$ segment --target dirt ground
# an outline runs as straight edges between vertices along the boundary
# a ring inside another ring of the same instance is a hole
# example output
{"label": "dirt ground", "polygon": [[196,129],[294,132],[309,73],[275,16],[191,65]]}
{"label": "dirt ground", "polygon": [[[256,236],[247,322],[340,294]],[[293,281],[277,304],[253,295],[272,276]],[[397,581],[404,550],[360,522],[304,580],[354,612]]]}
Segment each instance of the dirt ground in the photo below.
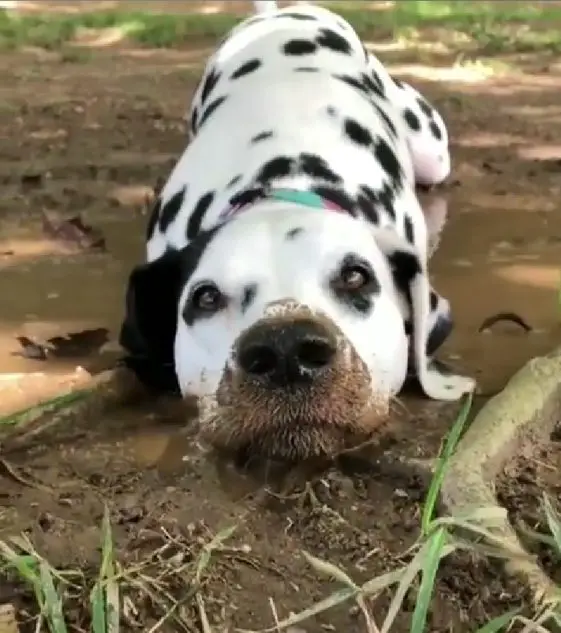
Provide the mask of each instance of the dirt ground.
{"label": "dirt ground", "polygon": [[[188,440],[182,427],[147,407],[110,413],[93,426],[80,421],[40,438],[30,450],[2,454],[0,465],[0,537],[5,539],[24,532],[44,558],[59,569],[80,569],[88,579],[95,579],[100,558],[100,527],[105,502],[110,510],[118,559],[125,576],[123,630],[153,631],[174,598],[180,605],[161,625],[161,631],[201,631],[201,599],[214,631],[274,628],[273,603],[281,619],[329,595],[338,586],[319,576],[303,557],[302,550],[340,566],[358,583],[398,567],[417,537],[425,484],[417,479],[389,477],[372,463],[363,472],[335,470],[322,474],[312,494],[284,499],[262,485],[265,480],[216,463]],[[77,59],[64,54],[35,51],[0,56],[0,298],[0,371],[14,379],[2,393],[6,410],[29,404],[61,387],[49,378],[55,374],[62,381],[80,365],[93,372],[111,363],[122,309],[124,285],[130,268],[141,258],[148,196],[159,178],[165,178],[187,139],[183,117],[204,50],[144,52],[122,48]],[[523,362],[561,342],[561,331],[555,301],[561,257],[561,103],[561,65],[553,59],[526,59],[522,68],[481,80],[477,67],[401,66],[398,52],[384,57],[440,106],[451,132],[455,171],[446,192],[450,218],[434,263],[435,284],[452,303],[458,327],[444,355],[478,377],[484,396],[494,394]],[[430,632],[468,632],[525,601],[523,588],[505,579],[499,561],[478,561],[467,555],[447,558],[440,571],[429,623]],[[549,444],[509,466],[498,483],[501,498],[516,519],[535,531],[542,522],[538,491],[547,490],[555,502],[561,502],[561,434],[559,430]],[[405,400],[407,411],[386,427],[378,450],[427,457],[436,455],[456,408]],[[100,329],[107,335],[91,336],[88,354],[82,347],[39,360],[18,356],[20,335],[41,343],[52,337]],[[349,633],[367,630],[357,605],[345,603],[303,623],[296,631]],[[106,250],[87,249],[52,229],[76,214],[103,234]],[[19,610],[23,631],[32,630],[33,599],[29,590],[6,574],[0,581],[0,603],[13,602]],[[486,317],[501,311],[516,312],[530,325],[530,332],[504,323],[483,334],[477,331]],[[76,631],[88,628],[82,592],[70,589],[68,617]],[[237,530],[216,548],[197,585],[193,572],[214,537],[235,526]],[[385,590],[368,605],[380,625],[392,594]],[[416,596],[410,594],[398,619],[395,633],[407,632]],[[536,550],[545,566],[561,584],[560,563],[544,548]],[[37,389],[25,388],[33,378]]]}

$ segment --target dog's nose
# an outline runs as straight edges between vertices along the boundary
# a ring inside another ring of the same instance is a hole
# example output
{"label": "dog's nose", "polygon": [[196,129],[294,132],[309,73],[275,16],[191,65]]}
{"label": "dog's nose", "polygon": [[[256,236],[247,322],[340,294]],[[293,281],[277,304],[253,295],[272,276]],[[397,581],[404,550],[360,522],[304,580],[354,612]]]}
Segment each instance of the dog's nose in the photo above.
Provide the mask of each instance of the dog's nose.
{"label": "dog's nose", "polygon": [[263,379],[272,386],[283,387],[312,382],[320,373],[331,365],[336,353],[336,339],[322,323],[310,320],[303,321],[263,323],[257,324],[243,334],[237,346],[237,358],[240,368],[249,376]]}

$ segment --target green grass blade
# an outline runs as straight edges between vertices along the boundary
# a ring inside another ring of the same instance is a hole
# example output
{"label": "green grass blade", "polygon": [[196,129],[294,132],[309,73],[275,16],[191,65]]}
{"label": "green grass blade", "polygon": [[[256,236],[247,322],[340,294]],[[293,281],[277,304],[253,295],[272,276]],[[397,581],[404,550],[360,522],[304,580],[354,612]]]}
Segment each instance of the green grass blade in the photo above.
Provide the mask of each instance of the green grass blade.
{"label": "green grass blade", "polygon": [[106,505],[102,525],[102,553],[103,561],[101,571],[105,582],[106,633],[118,633],[120,621],[120,601],[119,586],[116,577],[116,567],[114,555],[114,547],[111,526],[109,509]]}
{"label": "green grass blade", "polygon": [[447,437],[442,451],[437,460],[437,466],[429,488],[423,509],[421,527],[423,535],[428,535],[430,531],[431,522],[435,513],[438,498],[448,463],[458,443],[460,437],[470,413],[473,401],[473,393],[469,393],[465,398],[461,409],[450,432]]}
{"label": "green grass blade", "polygon": [[508,627],[515,616],[519,613],[520,609],[514,609],[509,611],[502,615],[495,618],[479,629],[476,633],[498,633]]}
{"label": "green grass blade", "polygon": [[431,536],[427,542],[426,547],[426,558],[424,562],[420,587],[413,615],[410,629],[411,633],[426,633],[426,623],[435,583],[436,576],[443,550],[446,544],[447,538],[447,534],[444,528],[438,528]]}
{"label": "green grass blade", "polygon": [[93,633],[107,633],[106,627],[105,608],[105,599],[103,587],[101,583],[97,581],[92,590],[90,596],[90,600],[92,619],[91,625]]}
{"label": "green grass blade", "polygon": [[90,600],[92,612],[92,625],[93,633],[119,633],[119,587],[115,578],[116,574],[114,556],[114,551],[109,508],[105,506],[101,530],[102,536],[101,540],[102,558],[98,578],[90,594]]}
{"label": "green grass blade", "polygon": [[237,525],[233,525],[217,533],[205,547],[204,545],[197,564],[195,577],[197,583],[200,583],[203,574],[210,562],[213,551],[220,548],[226,540],[230,539],[237,527]]}
{"label": "green grass blade", "polygon": [[4,417],[0,419],[0,426],[11,426],[23,423],[29,418],[44,413],[53,413],[71,404],[84,398],[90,392],[87,390],[77,390],[69,393],[60,395],[37,405],[32,406]]}
{"label": "green grass blade", "polygon": [[561,556],[561,516],[557,510],[554,507],[551,501],[546,493],[543,493],[543,504],[549,528],[555,542],[555,548],[559,556]]}
{"label": "green grass blade", "polygon": [[415,556],[405,571],[400,581],[389,608],[379,633],[388,633],[396,618],[401,608],[404,599],[415,578],[422,568],[422,557],[425,553],[425,547],[423,547]]}
{"label": "green grass blade", "polygon": [[63,612],[63,601],[61,596],[55,587],[53,577],[49,565],[44,561],[40,561],[40,571],[41,585],[45,600],[45,614],[51,633],[67,633],[67,629]]}
{"label": "green grass blade", "polygon": [[0,540],[0,558],[2,558],[6,566],[13,567],[21,578],[22,579],[33,586],[40,585],[40,579],[38,573],[38,562],[34,557],[27,555],[20,555],[6,543]]}

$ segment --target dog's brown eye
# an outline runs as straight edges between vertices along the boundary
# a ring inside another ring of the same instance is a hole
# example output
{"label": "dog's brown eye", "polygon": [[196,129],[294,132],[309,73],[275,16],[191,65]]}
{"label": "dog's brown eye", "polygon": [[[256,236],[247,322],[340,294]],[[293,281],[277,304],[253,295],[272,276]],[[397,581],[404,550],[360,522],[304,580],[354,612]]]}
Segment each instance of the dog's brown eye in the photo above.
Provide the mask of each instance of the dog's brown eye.
{"label": "dog's brown eye", "polygon": [[366,267],[359,265],[352,265],[354,266],[349,266],[342,269],[340,274],[339,279],[335,280],[335,285],[339,290],[354,291],[358,291],[367,285],[371,279],[370,271]]}
{"label": "dog's brown eye", "polygon": [[225,298],[221,291],[213,284],[207,283],[199,286],[193,293],[191,299],[192,306],[198,311],[208,313],[215,312],[225,306]]}

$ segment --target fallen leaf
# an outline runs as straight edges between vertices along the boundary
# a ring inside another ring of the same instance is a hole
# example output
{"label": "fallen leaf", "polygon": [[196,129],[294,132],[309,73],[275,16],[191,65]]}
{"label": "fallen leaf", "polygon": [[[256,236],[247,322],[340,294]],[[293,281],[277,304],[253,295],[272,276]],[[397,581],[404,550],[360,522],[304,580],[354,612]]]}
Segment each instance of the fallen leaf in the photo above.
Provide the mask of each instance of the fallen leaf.
{"label": "fallen leaf", "polygon": [[76,246],[81,250],[89,250],[106,251],[106,243],[103,234],[98,230],[84,223],[79,214],[66,220],[56,221],[43,212],[43,230],[48,237],[54,240],[62,242],[68,245],[72,245]]}
{"label": "fallen leaf", "polygon": [[64,336],[58,336],[50,338],[44,343],[40,343],[23,336],[16,337],[22,347],[22,351],[14,352],[13,355],[20,356],[32,360],[45,360],[49,357],[60,358],[83,358],[98,352],[106,344],[109,339],[109,333],[107,329],[103,328],[98,328],[68,334]]}
{"label": "fallen leaf", "polygon": [[28,173],[22,175],[20,179],[22,191],[26,191],[39,188],[43,185],[43,175],[40,173]]}
{"label": "fallen leaf", "polygon": [[59,336],[48,339],[48,342],[52,348],[51,354],[55,357],[60,358],[84,357],[99,351],[102,346],[106,344],[109,339],[109,331],[105,328],[98,328],[69,334],[63,337]]}
{"label": "fallen leaf", "polygon": [[47,360],[47,350],[45,346],[35,342],[24,336],[16,337],[22,348],[22,351],[14,352],[13,355],[20,356],[32,360]]}

